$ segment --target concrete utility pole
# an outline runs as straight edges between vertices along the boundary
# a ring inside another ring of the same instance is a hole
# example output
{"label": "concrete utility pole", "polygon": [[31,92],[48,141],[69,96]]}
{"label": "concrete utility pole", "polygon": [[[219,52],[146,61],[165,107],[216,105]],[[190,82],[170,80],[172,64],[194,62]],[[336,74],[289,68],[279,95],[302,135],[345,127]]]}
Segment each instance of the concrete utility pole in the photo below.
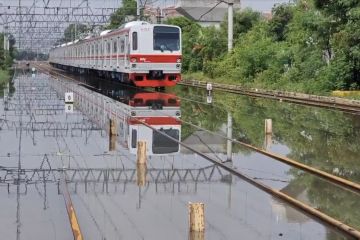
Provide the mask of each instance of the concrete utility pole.
{"label": "concrete utility pole", "polygon": [[227,118],[228,122],[227,127],[227,139],[228,137],[227,144],[227,159],[228,161],[232,161],[232,141],[228,139],[232,139],[232,134],[233,124],[232,117],[230,112],[228,112],[228,116]]}
{"label": "concrete utility pole", "polygon": [[233,48],[233,10],[234,0],[228,0],[228,51],[231,52]]}
{"label": "concrete utility pole", "polygon": [[3,47],[6,52],[7,48],[7,37],[5,33],[4,35],[4,41],[3,39],[4,43],[3,42],[4,45]]}
{"label": "concrete utility pole", "polygon": [[77,38],[77,23],[75,23],[74,30],[74,42]]}
{"label": "concrete utility pole", "polygon": [[140,19],[140,12],[141,4],[140,0],[137,0],[137,18]]}
{"label": "concrete utility pole", "polygon": [[157,24],[161,24],[162,20],[162,15],[160,7],[158,7],[157,10],[156,18],[157,20]]}
{"label": "concrete utility pole", "polygon": [[7,33],[4,33],[4,37],[3,42],[4,40],[4,47],[3,45],[4,49],[4,59],[6,59],[7,53],[9,50],[9,40],[6,34]]}

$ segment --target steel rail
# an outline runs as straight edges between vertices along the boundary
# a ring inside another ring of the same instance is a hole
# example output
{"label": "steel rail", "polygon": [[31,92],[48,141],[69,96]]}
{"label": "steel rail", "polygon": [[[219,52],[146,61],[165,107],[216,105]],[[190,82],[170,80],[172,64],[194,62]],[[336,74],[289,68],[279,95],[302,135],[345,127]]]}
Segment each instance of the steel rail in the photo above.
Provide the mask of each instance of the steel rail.
{"label": "steel rail", "polygon": [[[353,182],[343,178],[337,176],[324,171],[320,170],[284,156],[264,150],[249,144],[239,141],[235,139],[228,138],[228,137],[220,134],[214,133],[208,130],[195,125],[189,122],[186,122],[181,119],[179,119],[182,123],[186,123],[199,129],[224,138],[225,139],[241,145],[247,148],[278,161],[305,171],[312,174],[327,180],[339,186],[343,187],[352,191],[360,195],[360,184]],[[58,75],[68,79],[78,81],[74,77],[70,77],[57,72]],[[53,71],[53,68],[48,67],[49,71]],[[49,72],[49,75],[56,76],[50,72]]]}
{"label": "steel rail", "polygon": [[[286,202],[305,213],[312,216],[342,232],[356,239],[360,239],[360,231],[350,226],[345,224],[338,220],[329,216],[314,208],[305,204],[298,200],[278,190],[272,188],[268,186],[233,168],[226,165],[226,163],[217,160],[205,154],[200,152],[193,148],[188,145],[181,142],[156,129],[144,122],[135,118],[132,118],[135,120],[154,131],[156,131],[164,136],[177,143],[207,160],[217,165],[232,174],[240,178],[254,186]],[[77,80],[67,76],[63,76],[63,77],[77,81]],[[48,73],[51,76],[55,76],[48,72]],[[267,153],[266,151],[260,150],[263,152]],[[56,73],[61,76],[62,74]]]}
{"label": "steel rail", "polygon": [[201,152],[200,152],[186,144],[164,133],[142,121],[135,118],[133,119],[151,129],[176,142],[182,146],[195,153],[207,160],[221,167],[225,170],[249,183],[254,186],[290,204],[300,210],[315,217],[320,220],[332,226],[346,234],[360,240],[360,231],[350,226],[345,224],[338,220],[329,216],[314,208],[305,204],[298,200],[278,190],[272,188],[262,183],[239,171],[238,170],[227,165],[223,162],[221,162]]}
{"label": "steel rail", "polygon": [[[295,95],[295,93],[275,91],[271,90],[266,91],[264,90],[255,90],[242,88],[241,86],[220,84],[214,83],[212,87],[215,90],[236,94],[239,94],[259,98],[265,98],[298,104],[318,107],[334,109],[356,114],[360,114],[360,103],[354,104],[350,104],[351,100],[347,101],[350,103],[341,103],[329,100],[329,101],[322,100],[318,98],[329,98],[327,97],[311,95],[305,95],[309,97],[308,98],[296,96],[290,96],[291,94]],[[206,89],[206,82],[194,81],[184,80],[178,83],[179,85],[202,88]]]}
{"label": "steel rail", "polygon": [[74,240],[83,240],[84,238],[82,234],[77,216],[75,210],[74,206],[73,206],[71,198],[67,187],[67,183],[66,178],[64,172],[60,180],[60,183],[62,191],[62,195],[63,195],[67,212],[70,224],[71,229],[73,234]]}

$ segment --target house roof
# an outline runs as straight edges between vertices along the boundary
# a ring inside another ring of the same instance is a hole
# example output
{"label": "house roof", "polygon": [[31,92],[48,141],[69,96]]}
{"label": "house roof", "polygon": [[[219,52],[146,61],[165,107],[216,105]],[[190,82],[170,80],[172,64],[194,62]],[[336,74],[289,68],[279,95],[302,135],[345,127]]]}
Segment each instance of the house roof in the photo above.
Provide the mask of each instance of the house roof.
{"label": "house roof", "polygon": [[[176,6],[176,10],[181,14],[188,18],[196,21],[205,22],[222,22],[228,10],[228,4],[224,3],[217,4],[220,2],[217,0],[201,0],[197,1],[189,0],[179,0]],[[234,0],[234,9],[240,9],[240,0]]]}

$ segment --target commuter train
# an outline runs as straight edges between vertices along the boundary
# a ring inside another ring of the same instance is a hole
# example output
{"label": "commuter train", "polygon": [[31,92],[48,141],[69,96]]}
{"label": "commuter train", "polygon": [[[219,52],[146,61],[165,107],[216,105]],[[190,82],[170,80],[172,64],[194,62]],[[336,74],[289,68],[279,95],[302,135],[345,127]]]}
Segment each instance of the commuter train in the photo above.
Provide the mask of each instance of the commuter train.
{"label": "commuter train", "polygon": [[149,156],[160,155],[172,155],[180,153],[180,146],[178,142],[174,141],[167,137],[168,136],[181,142],[181,123],[180,118],[181,114],[180,109],[180,102],[176,96],[159,93],[153,93],[145,92],[135,94],[126,104],[124,103],[124,109],[129,108],[131,117],[125,117],[126,120],[119,124],[118,137],[119,142],[123,144],[124,147],[128,148],[131,154],[137,154],[137,141],[142,140],[147,142],[147,153]]}
{"label": "commuter train", "polygon": [[58,68],[82,73],[83,72],[96,73],[102,77],[106,77],[115,79],[125,83],[130,83],[140,87],[163,87],[176,85],[181,79],[182,46],[181,45],[181,29],[177,26],[158,24],[151,24],[147,22],[139,21],[133,21],[125,24],[121,27],[117,29],[104,31],[97,36],[89,36],[84,39],[78,40],[57,46],[50,50],[49,59],[50,64]]}
{"label": "commuter train", "polygon": [[[118,116],[122,121],[117,123],[117,134],[118,142],[132,154],[136,154],[137,150],[137,141],[140,140],[146,141],[147,145],[147,153],[149,156],[174,155],[180,153],[180,146],[178,142],[172,140],[165,136],[166,135],[181,142],[181,125],[180,116],[181,118],[180,100],[176,95],[172,94],[156,92],[149,92],[131,87],[124,87],[118,88],[116,84],[112,84],[107,81],[101,81],[90,85],[84,84],[85,87],[114,99],[118,101],[118,105],[121,110],[117,112]],[[111,118],[111,112],[108,118]]]}

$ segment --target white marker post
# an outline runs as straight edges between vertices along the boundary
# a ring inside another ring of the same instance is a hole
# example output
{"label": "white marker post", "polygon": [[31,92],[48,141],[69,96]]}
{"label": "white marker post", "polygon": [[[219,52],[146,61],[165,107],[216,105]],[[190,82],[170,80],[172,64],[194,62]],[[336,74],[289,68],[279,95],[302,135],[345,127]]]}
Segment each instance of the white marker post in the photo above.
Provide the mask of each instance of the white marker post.
{"label": "white marker post", "polygon": [[73,113],[74,109],[74,104],[73,106],[74,100],[74,96],[73,92],[65,92],[65,113]]}
{"label": "white marker post", "polygon": [[206,85],[207,93],[207,103],[210,104],[212,103],[212,88],[213,90],[212,85],[211,83],[207,83]]}
{"label": "white marker post", "polygon": [[32,78],[35,78],[36,74],[35,75],[36,71],[36,70],[33,66],[32,71]]}
{"label": "white marker post", "polygon": [[74,109],[74,107],[72,103],[70,104],[66,103],[65,106],[65,113],[73,113]]}
{"label": "white marker post", "polygon": [[207,103],[210,104],[211,104],[213,100],[212,96],[207,96]]}

